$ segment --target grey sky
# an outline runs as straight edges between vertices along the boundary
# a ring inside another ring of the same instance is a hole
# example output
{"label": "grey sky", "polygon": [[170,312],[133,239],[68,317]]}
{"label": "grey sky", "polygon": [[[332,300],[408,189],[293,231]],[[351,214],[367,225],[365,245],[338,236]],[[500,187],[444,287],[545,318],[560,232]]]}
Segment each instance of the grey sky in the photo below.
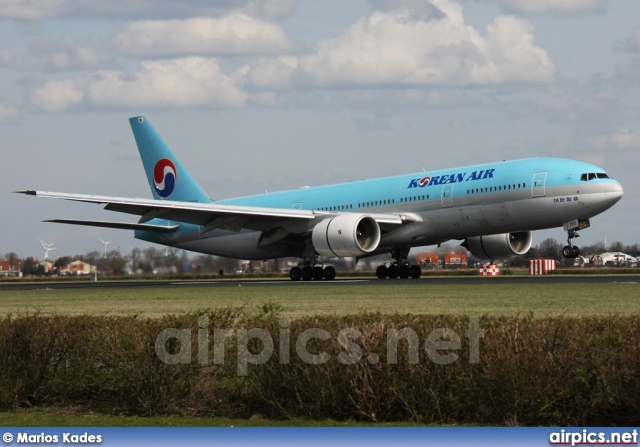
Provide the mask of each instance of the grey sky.
{"label": "grey sky", "polygon": [[[640,241],[636,229],[640,213],[637,176],[640,140],[640,3],[633,0],[460,0],[372,0],[368,1],[244,0],[181,2],[154,0],[87,2],[80,0],[0,0],[0,192],[3,221],[0,237],[0,252],[42,256],[39,238],[58,246],[55,255],[83,253],[103,247],[97,237],[114,241],[110,247],[145,246],[133,239],[131,232],[40,223],[47,218],[77,218],[133,221],[133,217],[102,211],[101,207],[26,197],[9,192],[27,188],[67,192],[149,197],[149,193],[127,118],[145,113],[213,199],[365,178],[530,156],[558,156],[596,163],[625,186],[625,197],[612,210],[592,220],[592,228],[582,232],[581,245],[607,240]],[[534,244],[548,237],[565,238],[561,229],[535,233]]]}

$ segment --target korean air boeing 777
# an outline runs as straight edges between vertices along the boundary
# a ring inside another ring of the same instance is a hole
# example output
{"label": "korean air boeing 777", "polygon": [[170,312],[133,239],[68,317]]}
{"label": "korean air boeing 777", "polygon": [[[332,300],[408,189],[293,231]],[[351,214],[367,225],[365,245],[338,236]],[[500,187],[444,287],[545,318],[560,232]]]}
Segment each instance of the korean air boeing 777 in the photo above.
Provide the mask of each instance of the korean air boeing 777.
{"label": "korean air boeing 777", "polygon": [[379,278],[418,278],[421,274],[420,266],[407,264],[408,253],[412,247],[438,244],[452,239],[463,240],[463,244],[475,257],[491,260],[526,254],[532,243],[531,231],[563,226],[568,235],[568,244],[562,249],[565,257],[576,258],[580,250],[571,243],[577,232],[589,226],[589,219],[612,207],[623,196],[623,187],[598,167],[582,162],[556,158],[534,158],[366,180],[214,201],[205,194],[145,117],[131,117],[130,122],[154,199],[110,197],[26,190],[19,193],[43,197],[102,204],[105,209],[140,216],[137,223],[55,219],[47,221],[62,223],[134,230],[137,239],[214,255],[250,260],[263,260],[284,257],[302,258],[302,267],[291,268],[291,280],[334,279],[335,269],[318,265],[318,257],[362,257],[390,253],[396,261],[390,265],[382,265],[376,270]]}

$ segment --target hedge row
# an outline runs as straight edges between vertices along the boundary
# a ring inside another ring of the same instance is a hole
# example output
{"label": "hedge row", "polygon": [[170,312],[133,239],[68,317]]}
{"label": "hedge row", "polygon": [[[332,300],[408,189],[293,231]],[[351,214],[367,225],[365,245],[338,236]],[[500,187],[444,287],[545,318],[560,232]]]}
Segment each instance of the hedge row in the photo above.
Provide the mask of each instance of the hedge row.
{"label": "hedge row", "polygon": [[[259,313],[227,309],[153,319],[106,316],[83,316],[77,317],[29,315],[0,320],[0,409],[9,410],[24,407],[69,406],[109,414],[211,416],[245,418],[258,414],[268,418],[351,419],[371,421],[413,421],[430,424],[531,425],[636,425],[640,417],[640,317],[553,318],[479,318],[480,331],[473,332],[474,321],[464,317],[359,315],[346,317],[305,318],[289,321],[280,317],[275,306],[265,304]],[[228,339],[216,338],[216,329],[228,329]],[[239,374],[242,365],[247,365],[246,375]],[[409,341],[419,340],[416,351]],[[272,351],[265,333],[273,341]],[[397,362],[392,359],[397,345]],[[478,351],[471,345],[478,340]],[[393,333],[407,337],[393,338]]]}

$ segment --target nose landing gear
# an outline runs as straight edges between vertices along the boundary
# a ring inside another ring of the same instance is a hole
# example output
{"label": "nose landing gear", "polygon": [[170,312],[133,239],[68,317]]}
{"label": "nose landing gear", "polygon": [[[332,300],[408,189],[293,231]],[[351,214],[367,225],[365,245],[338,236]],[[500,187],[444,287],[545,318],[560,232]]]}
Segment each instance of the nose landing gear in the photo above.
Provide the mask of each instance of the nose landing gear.
{"label": "nose landing gear", "polygon": [[575,229],[571,229],[573,230],[568,230],[568,240],[567,238],[568,245],[564,246],[562,250],[563,257],[567,258],[574,259],[580,256],[580,251],[579,247],[572,245],[572,240],[580,236]]}
{"label": "nose landing gear", "polygon": [[568,222],[563,225],[563,229],[568,232],[568,240],[567,238],[568,245],[564,246],[562,250],[562,253],[565,258],[570,258],[574,259],[580,256],[580,251],[579,247],[573,245],[572,242],[573,239],[579,237],[578,231],[589,227],[590,223],[589,219],[575,219],[569,222]]}

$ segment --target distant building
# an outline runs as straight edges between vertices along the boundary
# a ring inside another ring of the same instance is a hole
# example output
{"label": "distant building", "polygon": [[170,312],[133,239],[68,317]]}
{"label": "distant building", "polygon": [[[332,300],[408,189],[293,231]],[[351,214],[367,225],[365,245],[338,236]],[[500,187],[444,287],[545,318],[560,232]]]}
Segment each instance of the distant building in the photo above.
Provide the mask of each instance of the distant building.
{"label": "distant building", "polygon": [[86,275],[91,274],[95,272],[97,267],[82,261],[78,260],[60,268],[60,274],[73,275]]}
{"label": "distant building", "polygon": [[0,277],[22,277],[21,267],[21,263],[18,261],[11,262],[9,261],[0,261]]}
{"label": "distant building", "polygon": [[607,266],[636,267],[638,264],[638,258],[632,256],[624,253],[618,252],[610,252],[606,253],[603,253],[599,255],[593,255],[590,259],[590,263],[594,266]]}

